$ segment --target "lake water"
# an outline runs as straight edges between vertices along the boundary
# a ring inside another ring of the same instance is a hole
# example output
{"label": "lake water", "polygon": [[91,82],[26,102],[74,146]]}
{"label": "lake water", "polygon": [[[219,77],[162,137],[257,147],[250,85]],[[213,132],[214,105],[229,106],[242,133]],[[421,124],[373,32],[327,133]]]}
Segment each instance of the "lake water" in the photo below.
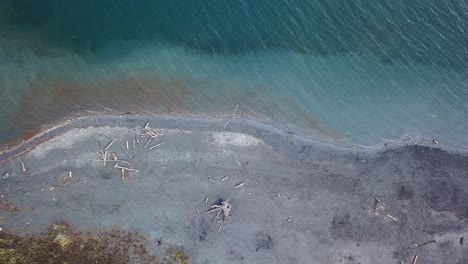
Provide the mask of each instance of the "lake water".
{"label": "lake water", "polygon": [[446,145],[468,149],[468,1],[460,0],[396,0],[392,1],[374,0],[310,0],[304,1],[282,0],[256,1],[234,0],[207,0],[191,1],[169,0],[103,0],[99,1],[19,0],[1,0],[0,6],[0,143],[5,143],[71,113],[98,112],[108,109],[119,111],[156,111],[164,113],[207,115],[230,114],[238,103],[239,113],[277,124],[305,135],[365,146],[375,146],[391,141],[436,139]]}

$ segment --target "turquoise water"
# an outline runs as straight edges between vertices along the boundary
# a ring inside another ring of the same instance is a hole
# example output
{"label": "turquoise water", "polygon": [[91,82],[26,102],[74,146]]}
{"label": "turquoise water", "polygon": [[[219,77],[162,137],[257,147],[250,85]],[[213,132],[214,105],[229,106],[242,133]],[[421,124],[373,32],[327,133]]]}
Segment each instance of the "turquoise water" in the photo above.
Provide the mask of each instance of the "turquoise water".
{"label": "turquoise water", "polygon": [[98,112],[110,109],[121,111],[157,111],[161,113],[197,114],[206,115],[229,114],[239,103],[239,113],[278,124],[302,134],[367,146],[381,145],[385,142],[412,139],[429,140],[436,139],[442,143],[468,149],[468,72],[468,1],[364,1],[311,1],[274,0],[266,1],[188,1],[166,0],[157,1],[105,0],[98,1],[12,0],[0,3],[0,142],[6,142],[64,115],[89,111]]}

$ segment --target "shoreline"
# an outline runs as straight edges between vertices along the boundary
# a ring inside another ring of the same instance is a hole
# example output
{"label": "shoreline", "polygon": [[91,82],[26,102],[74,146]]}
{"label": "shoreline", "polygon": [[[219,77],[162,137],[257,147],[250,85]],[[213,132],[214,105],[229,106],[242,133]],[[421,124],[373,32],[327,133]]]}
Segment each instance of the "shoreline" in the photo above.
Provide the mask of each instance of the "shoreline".
{"label": "shoreline", "polygon": [[[140,126],[146,122],[161,123],[165,124],[160,128],[175,128],[173,123],[177,123],[176,127],[184,129],[193,128],[202,131],[233,131],[241,133],[243,127],[246,131],[250,129],[261,131],[267,131],[274,134],[292,137],[301,141],[311,143],[316,143],[320,145],[343,150],[352,150],[358,148],[365,151],[365,148],[343,144],[318,138],[309,138],[286,130],[275,124],[263,121],[259,121],[249,118],[232,118],[228,127],[223,126],[229,118],[228,114],[224,118],[217,116],[210,116],[184,115],[172,114],[168,115],[144,113],[114,113],[112,114],[87,114],[74,117],[68,116],[61,119],[49,126],[44,126],[44,129],[38,129],[38,133],[23,142],[13,141],[15,144],[5,149],[5,144],[0,152],[0,160],[9,159],[20,156],[27,153],[32,150],[37,146],[47,141],[63,134],[72,129],[77,128],[112,126],[120,127]],[[139,123],[135,123],[138,119]]]}
{"label": "shoreline", "polygon": [[[124,232],[138,232],[155,245],[160,240],[165,243],[148,248],[161,257],[172,247],[184,248],[193,263],[276,263],[345,262],[352,258],[361,263],[398,263],[410,261],[417,253],[423,263],[437,263],[449,259],[453,262],[466,262],[466,245],[459,245],[460,237],[468,237],[466,204],[468,200],[466,173],[468,169],[468,156],[448,153],[439,149],[413,145],[381,151],[350,147],[291,134],[276,126],[249,119],[234,119],[224,128],[227,119],[201,117],[138,115],[106,115],[79,117],[69,122],[60,123],[14,149],[0,155],[0,207],[2,232],[13,235],[39,234],[55,223],[67,223],[80,232],[97,233],[115,228]],[[228,200],[232,207],[231,215],[224,219],[209,213],[213,206]],[[141,137],[147,124],[160,135],[148,144],[148,138]],[[436,241],[426,245],[424,241]]]}
{"label": "shoreline", "polygon": [[80,114],[69,115],[59,119],[55,122],[42,126],[23,136],[15,140],[0,145],[0,163],[10,159],[24,155],[39,145],[58,136],[73,128],[99,127],[111,125],[118,126],[141,125],[135,123],[136,119],[142,123],[149,121],[156,123],[163,123],[163,128],[169,128],[174,127],[173,121],[183,128],[188,128],[192,127],[200,130],[211,131],[234,131],[240,133],[244,133],[257,130],[257,133],[263,131],[292,138],[305,144],[333,149],[340,151],[356,151],[369,154],[388,151],[410,146],[428,147],[440,150],[450,154],[468,155],[468,149],[445,145],[441,143],[436,144],[427,139],[403,139],[399,141],[385,142],[378,146],[367,146],[359,145],[307,135],[306,136],[293,132],[277,123],[273,123],[255,119],[250,117],[241,117],[233,118],[230,122],[230,126],[226,128],[222,125],[231,117],[190,115],[184,114],[157,114],[133,112],[126,113]]}

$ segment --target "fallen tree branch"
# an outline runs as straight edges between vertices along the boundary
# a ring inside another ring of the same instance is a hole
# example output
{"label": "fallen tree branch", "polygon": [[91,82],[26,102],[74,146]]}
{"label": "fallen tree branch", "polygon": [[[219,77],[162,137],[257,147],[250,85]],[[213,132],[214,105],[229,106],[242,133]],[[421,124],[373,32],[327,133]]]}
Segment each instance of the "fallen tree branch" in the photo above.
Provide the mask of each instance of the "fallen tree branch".
{"label": "fallen tree branch", "polygon": [[226,126],[230,123],[236,112],[238,108],[238,104],[236,104],[236,106],[234,110],[230,116],[230,117],[226,123],[225,122],[224,128],[226,128]]}
{"label": "fallen tree branch", "polygon": [[114,164],[114,168],[122,169],[123,170],[132,171],[139,172],[139,170],[129,168],[121,166],[120,166],[116,164],[115,166]]}
{"label": "fallen tree branch", "polygon": [[163,143],[160,143],[150,147],[149,150],[151,150],[164,144],[165,144],[165,142],[161,142]]}

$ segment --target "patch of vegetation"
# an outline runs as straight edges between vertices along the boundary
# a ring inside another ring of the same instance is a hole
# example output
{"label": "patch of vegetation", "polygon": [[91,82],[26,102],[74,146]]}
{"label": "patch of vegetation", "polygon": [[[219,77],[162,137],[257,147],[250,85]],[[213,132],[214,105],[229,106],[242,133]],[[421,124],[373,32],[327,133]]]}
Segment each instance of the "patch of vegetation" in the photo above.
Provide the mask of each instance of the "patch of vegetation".
{"label": "patch of vegetation", "polygon": [[184,251],[180,250],[179,250],[175,252],[173,256],[173,260],[178,262],[182,264],[188,264],[188,257]]}
{"label": "patch of vegetation", "polygon": [[[83,233],[73,229],[67,224],[66,223],[55,224],[48,228],[47,233],[34,236],[30,235],[22,236],[13,235],[4,233],[0,234],[0,263],[10,264],[31,263],[68,263],[66,264],[81,263],[125,264],[130,263],[158,263],[157,256],[149,254],[146,249],[148,242],[144,237],[138,234],[125,232],[114,229],[109,232],[91,233]],[[177,255],[182,261],[185,255]],[[187,262],[180,263],[187,264]]]}

